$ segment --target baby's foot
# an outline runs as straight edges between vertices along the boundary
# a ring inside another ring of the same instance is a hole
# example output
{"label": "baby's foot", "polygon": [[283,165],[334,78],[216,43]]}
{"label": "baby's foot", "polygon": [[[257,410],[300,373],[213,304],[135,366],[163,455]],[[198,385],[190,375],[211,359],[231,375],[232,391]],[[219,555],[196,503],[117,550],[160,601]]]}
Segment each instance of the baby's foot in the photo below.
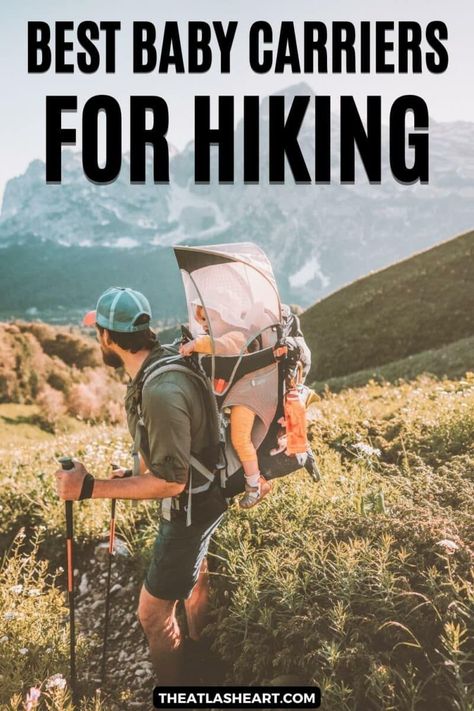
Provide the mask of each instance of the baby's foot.
{"label": "baby's foot", "polygon": [[238,503],[241,508],[247,509],[251,508],[260,502],[270,491],[272,487],[272,483],[268,481],[261,475],[258,485],[253,487],[246,484],[245,487],[245,493]]}

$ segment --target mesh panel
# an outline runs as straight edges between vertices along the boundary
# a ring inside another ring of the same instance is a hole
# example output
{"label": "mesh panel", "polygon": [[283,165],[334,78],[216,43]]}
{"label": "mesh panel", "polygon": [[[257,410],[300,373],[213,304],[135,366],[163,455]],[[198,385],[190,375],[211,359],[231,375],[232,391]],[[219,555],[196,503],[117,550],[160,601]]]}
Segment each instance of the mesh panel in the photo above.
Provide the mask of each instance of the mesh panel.
{"label": "mesh panel", "polygon": [[[211,354],[223,356],[244,356],[249,352],[275,345],[277,338],[276,327],[281,321],[281,305],[271,265],[263,251],[252,243],[236,243],[198,248],[177,248],[177,258],[181,268],[188,309],[189,327],[194,338],[206,334],[210,336]],[[218,394],[229,394],[237,387],[235,395],[248,384],[244,377],[244,382],[235,382],[232,375],[222,391],[217,389],[215,378],[215,361],[212,357],[213,374],[211,378]],[[263,407],[264,412],[258,414],[263,424],[267,425],[268,413],[273,409],[277,396],[277,386],[272,382],[267,394],[274,405]],[[241,395],[252,401],[251,407],[257,412],[256,403],[260,396],[262,403],[264,386],[258,388],[254,386]]]}
{"label": "mesh panel", "polygon": [[[215,266],[210,266],[194,271],[191,276],[182,271],[187,300],[190,329],[194,337],[207,331],[212,339],[217,339],[233,331],[243,333],[247,345],[263,331],[271,326],[279,323],[280,306],[278,297],[273,285],[259,272],[243,263],[227,263]],[[202,313],[198,306],[203,306],[206,323],[199,319]],[[239,353],[240,349],[226,354],[235,355]],[[239,343],[243,339],[234,339]]]}

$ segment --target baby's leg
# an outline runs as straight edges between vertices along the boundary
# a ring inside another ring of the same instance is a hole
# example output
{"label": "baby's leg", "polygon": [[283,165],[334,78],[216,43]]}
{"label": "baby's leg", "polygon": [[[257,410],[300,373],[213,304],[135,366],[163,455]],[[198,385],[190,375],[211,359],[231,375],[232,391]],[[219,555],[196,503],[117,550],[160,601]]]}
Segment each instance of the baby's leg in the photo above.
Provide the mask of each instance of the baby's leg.
{"label": "baby's leg", "polygon": [[270,484],[261,478],[259,468],[257,454],[252,442],[251,437],[252,430],[255,418],[255,414],[248,407],[238,405],[231,408],[231,441],[242,464],[244,471],[246,486],[246,493],[239,503],[244,508],[248,508],[256,504],[271,488]]}
{"label": "baby's leg", "polygon": [[257,454],[252,442],[251,437],[252,429],[254,424],[255,416],[254,412],[245,406],[237,405],[231,408],[231,416],[230,420],[232,444],[243,466],[246,479],[252,478],[252,482],[248,482],[254,486],[258,484],[259,471]]}

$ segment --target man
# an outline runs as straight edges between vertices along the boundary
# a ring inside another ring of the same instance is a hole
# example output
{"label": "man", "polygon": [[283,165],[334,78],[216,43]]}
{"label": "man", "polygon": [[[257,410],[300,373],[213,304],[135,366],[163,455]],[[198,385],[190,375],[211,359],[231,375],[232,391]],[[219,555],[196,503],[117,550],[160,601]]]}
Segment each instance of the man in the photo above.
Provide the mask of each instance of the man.
{"label": "man", "polygon": [[[114,471],[111,479],[93,479],[81,463],[75,461],[75,468],[72,472],[56,471],[58,496],[66,500],[76,500],[80,498],[161,499],[183,495],[189,478],[189,464],[191,455],[205,450],[209,442],[208,412],[202,386],[186,372],[162,372],[141,391],[144,369],[170,354],[170,350],[160,345],[150,328],[151,308],[144,295],[131,289],[114,287],[101,294],[95,310],[85,315],[84,324],[96,327],[104,363],[115,368],[123,366],[130,378],[125,403],[128,425],[138,451],[137,476],[124,478],[125,470]],[[191,648],[198,641],[205,625],[208,602],[208,578],[206,557],[210,539],[222,517],[223,507],[213,505],[204,508],[206,512],[188,526],[183,506],[170,512],[169,520],[161,518],[151,563],[140,594],[138,615],[148,641],[153,663],[160,683],[166,685],[183,684],[182,665],[183,638],[176,617],[177,602],[184,599]]]}

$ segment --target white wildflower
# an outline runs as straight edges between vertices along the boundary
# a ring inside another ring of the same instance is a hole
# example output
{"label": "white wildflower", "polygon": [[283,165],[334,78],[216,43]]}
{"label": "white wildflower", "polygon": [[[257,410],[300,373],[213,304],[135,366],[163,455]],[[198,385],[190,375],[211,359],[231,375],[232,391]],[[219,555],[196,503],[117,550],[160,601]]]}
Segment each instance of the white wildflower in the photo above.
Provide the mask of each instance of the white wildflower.
{"label": "white wildflower", "polygon": [[16,618],[17,616],[18,615],[14,612],[12,611],[8,611],[4,613],[4,618],[6,621],[10,621]]}
{"label": "white wildflower", "polygon": [[41,690],[36,687],[31,687],[27,695],[26,700],[26,711],[31,711],[32,709],[36,708],[41,695]]}
{"label": "white wildflower", "polygon": [[449,539],[442,539],[435,544],[441,546],[445,549],[446,553],[447,553],[451,555],[455,553],[455,551],[459,550],[459,545],[457,544],[453,541]]}
{"label": "white wildflower", "polygon": [[40,595],[41,594],[41,590],[38,588],[32,588],[28,591],[28,595],[31,597],[35,597]]}
{"label": "white wildflower", "polygon": [[18,594],[22,593],[23,589],[23,585],[22,584],[18,584],[10,587],[10,592],[15,593],[13,594]]}
{"label": "white wildflower", "polygon": [[26,655],[29,651],[28,648],[24,647],[19,649],[19,653],[22,655]]}
{"label": "white wildflower", "polygon": [[378,458],[381,454],[380,449],[373,447],[366,443],[358,442],[353,445],[353,448],[357,450],[362,455],[369,457],[373,456]]}
{"label": "white wildflower", "polygon": [[64,689],[66,686],[66,679],[59,673],[57,673],[47,679],[45,686],[48,691],[55,688]]}

